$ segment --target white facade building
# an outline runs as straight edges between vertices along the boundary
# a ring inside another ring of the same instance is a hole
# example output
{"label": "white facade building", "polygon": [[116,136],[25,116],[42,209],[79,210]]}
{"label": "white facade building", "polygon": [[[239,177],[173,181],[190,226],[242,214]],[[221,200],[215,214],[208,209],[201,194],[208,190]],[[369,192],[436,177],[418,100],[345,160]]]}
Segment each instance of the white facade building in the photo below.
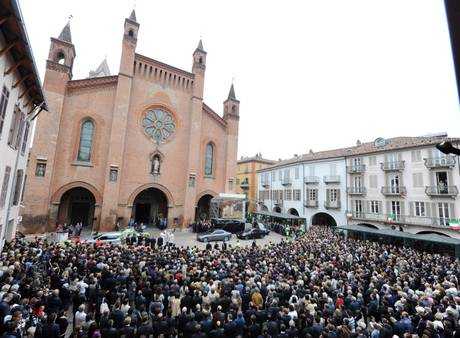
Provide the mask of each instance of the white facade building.
{"label": "white facade building", "polygon": [[[388,139],[377,138],[374,142],[362,143],[358,141],[357,146],[307,154],[290,159],[258,171],[258,177],[261,187],[258,192],[259,210],[295,214],[306,218],[307,225],[318,224],[336,225],[355,224],[380,229],[395,229],[413,233],[435,233],[451,237],[460,238],[460,232],[449,227],[460,215],[460,199],[458,195],[460,184],[459,157],[441,154],[434,146],[446,139],[446,135],[435,137],[400,137]],[[460,139],[448,139],[455,144],[460,144]]]}
{"label": "white facade building", "polygon": [[40,82],[20,10],[16,1],[10,1],[3,3],[4,10],[10,12],[10,16],[1,23],[0,30],[0,251],[5,241],[14,237],[15,230],[19,221],[19,215],[29,149],[32,127],[32,117],[42,108],[46,108]]}
{"label": "white facade building", "polygon": [[344,157],[337,157],[341,151],[327,151],[307,154],[290,160],[280,162],[268,168],[259,170],[259,204],[260,210],[270,211],[298,215],[306,219],[306,225],[319,224],[325,224],[342,225],[346,224],[347,197],[346,192],[346,162]]}
{"label": "white facade building", "polygon": [[[438,151],[434,146],[442,140],[433,138],[413,138],[377,139],[373,145],[367,144],[362,146],[360,151],[355,151],[355,155],[347,158],[349,218],[349,224],[365,225],[380,229],[400,228],[404,231],[412,233],[435,233],[447,235],[451,237],[460,238],[460,232],[449,229],[449,223],[460,215],[460,203],[458,195],[458,190],[460,186],[460,171],[458,157],[451,155],[445,155]],[[457,138],[454,142],[460,142]]]}

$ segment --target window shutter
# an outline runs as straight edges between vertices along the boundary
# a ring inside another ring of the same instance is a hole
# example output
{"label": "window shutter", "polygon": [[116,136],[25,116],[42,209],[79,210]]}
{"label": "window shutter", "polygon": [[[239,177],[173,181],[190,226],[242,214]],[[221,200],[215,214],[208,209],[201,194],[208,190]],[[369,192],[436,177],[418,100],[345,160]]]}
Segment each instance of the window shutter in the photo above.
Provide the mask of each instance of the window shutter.
{"label": "window shutter", "polygon": [[391,207],[391,201],[386,201],[386,210],[385,212],[387,215],[391,213],[392,212]]}
{"label": "window shutter", "polygon": [[337,202],[340,203],[341,199],[340,193],[341,193],[340,189],[335,190],[337,191]]}
{"label": "window shutter", "polygon": [[400,201],[400,211],[402,216],[406,215],[405,208],[405,203],[404,201]]}
{"label": "window shutter", "polygon": [[436,202],[431,202],[433,203],[428,203],[426,204],[431,204],[431,214],[432,216],[430,217],[439,217],[439,211],[438,206]]}
{"label": "window shutter", "polygon": [[409,215],[411,216],[415,216],[415,211],[414,209],[415,205],[414,207],[415,202],[409,202]]}
{"label": "window shutter", "polygon": [[427,202],[425,202],[425,212],[427,217],[431,217],[431,203]]}
{"label": "window shutter", "polygon": [[449,218],[454,218],[456,217],[455,210],[455,204],[453,203],[449,203]]}

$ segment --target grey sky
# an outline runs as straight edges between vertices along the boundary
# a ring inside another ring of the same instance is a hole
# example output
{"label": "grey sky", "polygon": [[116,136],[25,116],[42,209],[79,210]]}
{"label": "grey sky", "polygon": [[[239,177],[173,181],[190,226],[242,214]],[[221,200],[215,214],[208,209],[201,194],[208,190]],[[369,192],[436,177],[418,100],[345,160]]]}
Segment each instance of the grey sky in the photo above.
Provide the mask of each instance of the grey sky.
{"label": "grey sky", "polygon": [[[135,6],[140,29],[137,52],[186,70],[191,70],[192,54],[201,35],[207,54],[205,102],[220,114],[233,76],[237,97],[241,101],[239,155],[252,155],[257,152],[274,159],[290,157],[296,153],[353,145],[358,140],[369,141],[381,136],[386,137],[422,134],[445,131],[451,136],[460,136],[460,115],[443,0],[380,0],[230,1],[158,1],[138,0]],[[106,54],[112,74],[118,72],[123,24],[135,1],[71,0],[20,0],[36,60],[43,79],[50,36],[57,36],[72,13],[71,29],[77,55],[74,67],[74,79],[87,77],[89,70],[95,69]]]}

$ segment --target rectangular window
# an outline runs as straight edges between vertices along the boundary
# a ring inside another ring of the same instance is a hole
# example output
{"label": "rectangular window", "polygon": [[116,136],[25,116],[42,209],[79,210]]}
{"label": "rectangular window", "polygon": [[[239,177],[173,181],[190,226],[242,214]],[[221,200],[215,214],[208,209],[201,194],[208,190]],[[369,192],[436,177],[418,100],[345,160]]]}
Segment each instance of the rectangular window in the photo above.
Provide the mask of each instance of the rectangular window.
{"label": "rectangular window", "polygon": [[393,217],[393,220],[399,220],[399,219],[401,215],[401,205],[400,201],[391,201],[391,215],[389,216]]}
{"label": "rectangular window", "polygon": [[21,202],[23,202],[25,191],[26,184],[27,180],[27,175],[25,175],[24,178],[24,180],[22,188],[21,198]]}
{"label": "rectangular window", "polygon": [[337,202],[339,193],[339,190],[337,189],[328,189],[328,196],[329,196],[328,200],[331,202]]}
{"label": "rectangular window", "polygon": [[17,206],[19,202],[22,189],[23,172],[24,171],[20,169],[18,170],[17,171],[15,185],[13,199],[13,205]]}
{"label": "rectangular window", "polygon": [[4,86],[3,87],[0,100],[0,137],[1,137],[4,125],[6,114],[6,110],[8,105],[9,97],[9,93],[8,89]]}
{"label": "rectangular window", "polygon": [[28,140],[30,125],[30,123],[26,121],[25,126],[24,134],[21,147],[21,154],[24,155],[26,151]]}
{"label": "rectangular window", "polygon": [[36,167],[35,176],[42,177],[44,177],[46,172],[46,162],[37,162]]}
{"label": "rectangular window", "polygon": [[415,216],[421,217],[425,217],[426,215],[425,206],[425,202],[414,202],[414,208]]}
{"label": "rectangular window", "polygon": [[371,202],[370,200],[370,212],[374,214],[379,214],[380,212],[379,201],[372,200]]}
{"label": "rectangular window", "polygon": [[438,207],[439,221],[440,225],[448,225],[449,223],[450,214],[449,211],[449,204],[444,202],[440,203],[438,203]]}
{"label": "rectangular window", "polygon": [[25,114],[21,112],[20,111],[19,117],[19,121],[17,126],[17,130],[15,131],[16,135],[15,133],[14,149],[19,149],[20,145],[21,146],[23,135],[23,131],[25,124]]}
{"label": "rectangular window", "polygon": [[286,189],[285,192],[285,200],[290,201],[292,200],[292,190],[290,189]]}
{"label": "rectangular window", "polygon": [[309,200],[312,201],[316,201],[317,199],[317,189],[309,189],[308,194]]}
{"label": "rectangular window", "polygon": [[10,179],[11,167],[7,166],[5,169],[4,177],[3,178],[2,189],[0,195],[0,208],[3,208],[5,205],[6,197],[8,189],[9,179]]}
{"label": "rectangular window", "polygon": [[301,199],[301,190],[299,189],[294,189],[294,200],[296,201],[300,201]]}
{"label": "rectangular window", "polygon": [[354,207],[354,211],[353,209],[355,215],[362,215],[363,211],[363,207],[362,200],[354,200],[353,203]]}

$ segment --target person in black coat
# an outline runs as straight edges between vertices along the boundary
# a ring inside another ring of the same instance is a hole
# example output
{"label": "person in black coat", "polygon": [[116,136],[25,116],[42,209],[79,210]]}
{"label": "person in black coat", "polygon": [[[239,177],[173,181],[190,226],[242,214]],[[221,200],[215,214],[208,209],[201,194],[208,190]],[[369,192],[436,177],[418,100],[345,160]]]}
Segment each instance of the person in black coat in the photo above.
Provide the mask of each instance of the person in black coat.
{"label": "person in black coat", "polygon": [[161,248],[163,245],[163,237],[159,236],[157,240],[158,247]]}

